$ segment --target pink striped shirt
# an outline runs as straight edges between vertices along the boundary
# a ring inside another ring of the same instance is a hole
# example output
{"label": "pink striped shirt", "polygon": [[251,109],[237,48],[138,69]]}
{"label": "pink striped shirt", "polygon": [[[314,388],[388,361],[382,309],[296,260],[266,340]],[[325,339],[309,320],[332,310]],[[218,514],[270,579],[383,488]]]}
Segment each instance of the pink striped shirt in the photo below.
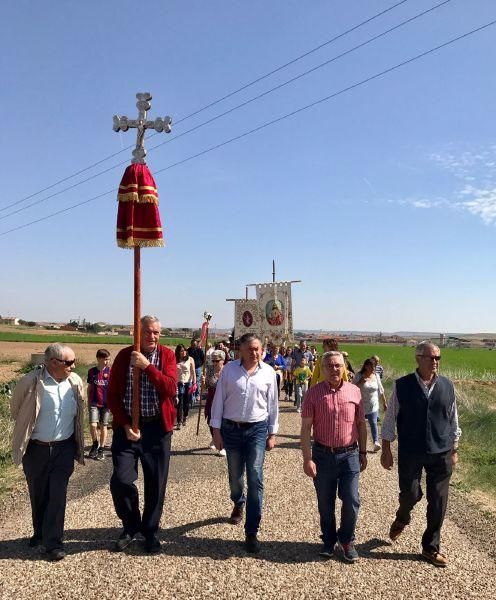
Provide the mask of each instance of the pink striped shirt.
{"label": "pink striped shirt", "polygon": [[326,446],[333,447],[349,446],[358,440],[358,423],[364,420],[364,411],[361,402],[361,394],[359,388],[353,384],[343,381],[341,385],[336,391],[332,390],[329,383],[325,381],[310,388],[305,397],[302,413],[302,418],[312,418],[314,440]]}

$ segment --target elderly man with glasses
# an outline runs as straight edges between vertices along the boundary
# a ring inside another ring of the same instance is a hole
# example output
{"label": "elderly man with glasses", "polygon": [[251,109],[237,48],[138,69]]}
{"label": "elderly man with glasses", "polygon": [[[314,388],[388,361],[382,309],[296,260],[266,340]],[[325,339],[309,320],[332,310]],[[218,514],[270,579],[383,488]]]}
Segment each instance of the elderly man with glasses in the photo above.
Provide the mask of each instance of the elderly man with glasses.
{"label": "elderly man with glasses", "polygon": [[396,380],[382,427],[382,446],[381,465],[390,471],[394,463],[390,445],[398,436],[399,507],[389,533],[391,540],[396,541],[410,521],[412,509],[423,495],[420,483],[423,469],[426,474],[427,509],[427,527],[422,538],[422,556],[437,567],[446,567],[447,559],[440,551],[440,534],[447,506],[450,479],[453,467],[458,459],[457,449],[460,433],[454,387],[449,379],[438,374],[439,364],[441,359],[440,348],[425,340],[416,347],[417,371]]}
{"label": "elderly man with glasses", "polygon": [[[360,505],[359,490],[359,474],[367,467],[367,433],[360,391],[357,386],[343,380],[345,365],[342,354],[337,351],[329,351],[322,356],[323,381],[311,387],[306,396],[302,411],[301,442],[304,473],[313,479],[317,497],[323,545],[319,555],[326,559],[333,557],[336,545],[344,561],[352,563],[360,559],[354,545],[355,529]],[[342,502],[340,526],[337,530],[335,511],[336,493]],[[313,447],[310,446],[313,429]]]}
{"label": "elderly man with glasses", "polygon": [[44,547],[48,560],[62,560],[65,556],[62,543],[68,481],[74,469],[74,460],[84,464],[84,442],[83,431],[84,407],[82,379],[73,371],[76,357],[72,349],[60,343],[54,343],[47,347],[43,366],[28,373],[17,383],[11,401],[11,413],[15,423],[13,437],[13,460],[16,465],[22,464],[28,486],[31,504],[34,534],[29,541],[30,548]]}

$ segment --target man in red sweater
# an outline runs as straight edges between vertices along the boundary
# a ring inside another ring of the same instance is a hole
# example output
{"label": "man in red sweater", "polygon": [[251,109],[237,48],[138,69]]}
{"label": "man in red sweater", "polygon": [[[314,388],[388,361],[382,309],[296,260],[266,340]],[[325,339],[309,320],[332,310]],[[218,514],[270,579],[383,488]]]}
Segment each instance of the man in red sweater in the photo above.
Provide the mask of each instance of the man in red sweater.
{"label": "man in red sweater", "polygon": [[[137,533],[142,533],[145,539],[145,551],[152,553],[159,552],[161,547],[157,534],[163,507],[169,466],[171,439],[176,413],[173,399],[177,392],[175,352],[158,343],[161,332],[161,324],[155,316],[144,316],[141,320],[141,352],[133,351],[133,346],[122,349],[116,356],[111,373],[107,396],[108,406],[113,415],[113,438],[112,442],[113,472],[110,483],[110,487],[117,515],[122,521],[124,529],[115,544],[115,551],[123,551],[133,542]],[[140,369],[140,414],[139,429],[136,433],[131,427],[131,411],[134,365]],[[138,492],[135,482],[138,477],[137,464],[140,459],[144,477],[144,503],[143,514],[140,513]]]}

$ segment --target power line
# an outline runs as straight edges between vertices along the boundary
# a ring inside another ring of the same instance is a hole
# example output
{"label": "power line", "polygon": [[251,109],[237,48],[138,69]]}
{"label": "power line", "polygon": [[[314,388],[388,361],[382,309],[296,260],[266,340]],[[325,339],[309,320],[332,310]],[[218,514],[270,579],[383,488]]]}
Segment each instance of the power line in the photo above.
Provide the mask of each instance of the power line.
{"label": "power line", "polygon": [[[197,158],[273,125],[293,116],[339,96],[368,83],[440,50],[472,35],[488,28],[496,24],[496,19],[449,40],[430,49],[414,56],[362,80],[295,110],[231,138],[163,168],[154,172],[157,174],[168,170]],[[92,198],[63,209],[22,225],[0,233],[0,237],[32,225],[40,222],[88,203],[116,191],[113,189]]]}
{"label": "power line", "polygon": [[[200,113],[250,87],[274,74],[312,54],[326,46],[336,41],[409,1],[410,0],[402,0],[400,1],[332,38],[300,55],[288,62],[264,74],[221,97],[185,116],[175,122],[176,125]],[[133,148],[135,144],[132,144],[102,159],[35,192],[3,207],[0,208],[1,212],[11,207],[26,201],[71,179],[86,172],[129,149]],[[90,179],[85,179],[77,185],[84,183]],[[152,133],[148,139],[158,134]],[[100,174],[107,172],[103,170]],[[66,189],[72,189],[73,186]],[[47,198],[54,197],[52,195]]]}
{"label": "power line", "polygon": [[[359,44],[299,74],[290,79],[243,102],[179,134],[172,138],[150,147],[150,151],[177,140],[213,122],[246,106],[251,103],[260,99],[328,65],[377,40],[425,15],[434,11],[451,2],[453,0],[443,0],[442,2],[413,16]],[[101,171],[85,179],[53,193],[46,197],[42,198],[0,217],[1,221],[21,212],[92,180],[122,165],[127,164],[127,159]]]}

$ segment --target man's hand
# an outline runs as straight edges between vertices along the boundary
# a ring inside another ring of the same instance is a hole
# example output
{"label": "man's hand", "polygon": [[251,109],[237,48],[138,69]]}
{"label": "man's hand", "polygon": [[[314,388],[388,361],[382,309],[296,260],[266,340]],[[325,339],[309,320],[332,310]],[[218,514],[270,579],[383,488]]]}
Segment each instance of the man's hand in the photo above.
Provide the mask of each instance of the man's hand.
{"label": "man's hand", "polygon": [[223,449],[223,439],[220,430],[221,429],[213,428],[213,441],[216,448],[219,451]]}
{"label": "man's hand", "polygon": [[367,460],[367,456],[366,454],[362,454],[360,453],[359,455],[360,471],[361,472],[365,470],[367,466],[368,461]]}
{"label": "man's hand", "polygon": [[459,458],[457,450],[453,450],[451,456],[451,460],[452,466],[455,466],[458,462]]}
{"label": "man's hand", "polygon": [[142,353],[137,351],[133,351],[131,354],[131,358],[130,362],[131,366],[136,367],[137,367],[142,370],[146,369],[150,364],[150,362]]}
{"label": "man's hand", "polygon": [[387,470],[391,470],[394,462],[390,447],[383,442],[383,447],[382,449],[380,461],[382,466]]}
{"label": "man's hand", "polygon": [[129,441],[136,442],[141,438],[141,434],[139,430],[136,432],[132,429],[130,425],[125,425],[124,427],[126,435],[126,436]]}
{"label": "man's hand", "polygon": [[276,441],[276,437],[275,434],[271,434],[267,437],[266,444],[266,450],[269,451],[273,449],[275,445]]}
{"label": "man's hand", "polygon": [[315,479],[317,472],[315,463],[310,459],[306,459],[308,460],[304,460],[303,467],[304,473],[309,477],[313,479]]}

